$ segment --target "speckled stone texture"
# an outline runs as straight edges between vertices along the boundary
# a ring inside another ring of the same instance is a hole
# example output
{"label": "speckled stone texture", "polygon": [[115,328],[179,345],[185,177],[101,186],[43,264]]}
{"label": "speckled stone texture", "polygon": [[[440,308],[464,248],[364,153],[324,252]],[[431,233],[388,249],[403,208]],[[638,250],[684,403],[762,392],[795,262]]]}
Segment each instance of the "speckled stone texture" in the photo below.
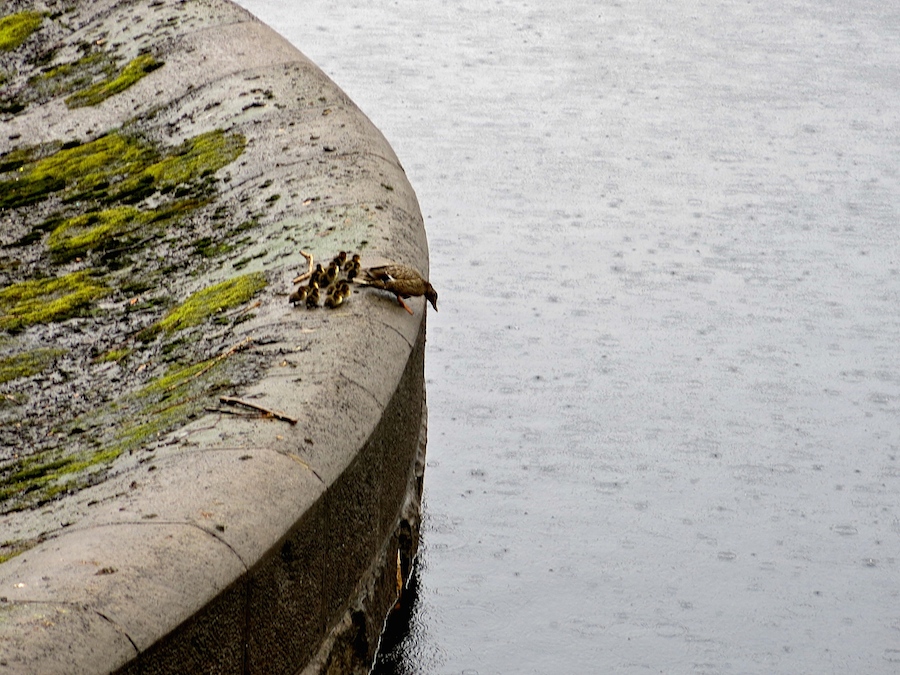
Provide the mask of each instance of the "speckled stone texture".
{"label": "speckled stone texture", "polygon": [[[137,120],[143,134],[174,144],[220,128],[247,140],[241,156],[212,174],[211,209],[225,215],[225,224],[252,222],[236,249],[199,266],[172,290],[176,303],[207,287],[249,273],[261,274],[266,286],[248,302],[228,310],[241,321],[209,322],[184,330],[173,349],[198,345],[216,369],[219,363],[252,364],[233,379],[204,380],[205,369],[196,378],[192,414],[127,449],[92,479],[28,509],[0,514],[0,542],[21,542],[22,551],[0,564],[0,673],[273,673],[368,672],[386,613],[398,597],[397,564],[406,573],[418,542],[426,413],[424,402],[425,302],[413,297],[409,316],[390,295],[359,288],[339,310],[294,308],[287,301],[294,277],[307,268],[301,249],[323,262],[342,249],[361,251],[364,262],[395,260],[429,273],[427,243],[416,198],[393,151],[375,127],[335,85],[289,43],[228,1],[82,2],[13,2],[9,9],[45,11],[40,37],[60,41],[48,58],[62,58],[87,42],[107,46],[123,62],[150,48],[162,63],[127,88],[89,107],[67,107],[59,95],[0,114],[0,154],[30,144],[77,140],[84,144]],[[165,373],[165,350],[141,352],[138,344],[125,360],[104,366],[97,376],[121,369],[106,397],[127,404],[127,383],[155,369]],[[223,394],[282,412],[296,424],[220,403]],[[121,311],[116,299],[83,315],[40,330],[86,329],[90,312]],[[197,233],[218,221],[199,219]],[[12,390],[28,383],[21,378],[5,385]],[[150,416],[167,412],[166,400]]]}

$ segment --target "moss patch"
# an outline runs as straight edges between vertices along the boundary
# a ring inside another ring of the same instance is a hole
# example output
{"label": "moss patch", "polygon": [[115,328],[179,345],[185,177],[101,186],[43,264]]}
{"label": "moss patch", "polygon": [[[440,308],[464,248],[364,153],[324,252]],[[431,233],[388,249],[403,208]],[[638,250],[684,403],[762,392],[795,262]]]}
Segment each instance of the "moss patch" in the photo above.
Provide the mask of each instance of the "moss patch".
{"label": "moss patch", "polygon": [[196,325],[215,314],[246,302],[266,285],[265,277],[259,273],[253,273],[230,279],[192,294],[180,305],[171,311],[156,324],[156,328],[169,333]]}
{"label": "moss patch", "polygon": [[22,94],[25,99],[34,102],[51,99],[83,90],[90,86],[99,77],[110,79],[116,71],[116,64],[113,56],[105,52],[97,52],[87,53],[78,60],[57,65],[29,78],[28,83],[29,90]]}
{"label": "moss patch", "polygon": [[143,175],[151,176],[155,183],[161,187],[168,187],[211,174],[235,160],[242,153],[246,143],[245,138],[238,134],[226,134],[221,130],[215,130],[187,140],[169,156],[147,168]]}
{"label": "moss patch", "polygon": [[0,329],[17,330],[32,324],[64,320],[82,311],[95,300],[107,294],[110,290],[106,285],[93,279],[87,272],[82,271],[55,278],[19,282],[0,291]]}
{"label": "moss patch", "polygon": [[68,189],[88,192],[105,187],[122,176],[136,175],[150,163],[156,160],[157,155],[149,145],[133,138],[115,132],[90,142],[60,149],[47,156],[25,164],[18,169],[19,176],[12,180],[0,182],[0,208],[14,208],[28,205],[45,199],[52,193]]}
{"label": "moss patch", "polygon": [[151,216],[132,207],[118,207],[112,209],[84,214],[66,219],[51,232],[47,244],[50,251],[57,259],[67,260],[94,250],[106,248],[120,243],[125,236],[138,230]]}
{"label": "moss patch", "polygon": [[44,348],[24,352],[0,359],[0,384],[5,383],[23,377],[28,377],[39,373],[46,369],[55,359],[67,351],[62,349]]}
{"label": "moss patch", "polygon": [[66,99],[66,104],[71,108],[75,108],[96,105],[110,97],[127,89],[146,75],[162,66],[162,63],[149,54],[145,54],[137,57],[130,62],[120,71],[113,76],[101,81],[73,94]]}
{"label": "moss patch", "polygon": [[19,149],[0,157],[0,166],[17,171],[16,178],[0,182],[0,208],[18,208],[44,200],[54,193],[65,192],[67,200],[135,203],[159,190],[167,191],[184,183],[190,184],[176,196],[191,192],[189,185],[197,183],[233,161],[243,152],[246,142],[244,136],[215,130],[189,139],[164,154],[140,138],[119,132],[114,132],[87,143],[60,148],[48,155],[46,148]]}
{"label": "moss patch", "polygon": [[[121,449],[104,449],[72,455],[65,455],[59,452],[40,453],[14,462],[0,470],[0,504],[4,513],[44,503],[58,495],[90,484],[90,475],[83,475],[91,469],[101,470],[122,453]],[[73,478],[73,474],[83,474]]]}
{"label": "moss patch", "polygon": [[0,51],[12,51],[18,47],[34,32],[40,27],[43,18],[41,13],[32,11],[23,11],[0,18]]}

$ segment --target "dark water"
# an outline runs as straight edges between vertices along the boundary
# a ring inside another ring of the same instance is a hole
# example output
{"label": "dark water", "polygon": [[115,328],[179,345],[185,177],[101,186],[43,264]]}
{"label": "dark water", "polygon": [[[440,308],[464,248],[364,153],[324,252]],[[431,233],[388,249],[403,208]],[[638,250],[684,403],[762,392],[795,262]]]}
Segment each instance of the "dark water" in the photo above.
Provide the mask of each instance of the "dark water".
{"label": "dark water", "polygon": [[430,313],[426,371],[430,417],[425,522],[416,596],[378,673],[456,674],[559,673],[894,673],[900,671],[900,121],[900,13],[892,4],[865,0],[761,2],[473,2],[282,3],[271,0],[242,0],[242,4],[289,38],[344,88],[391,141],[419,196],[431,244],[433,282],[441,294],[440,313]]}

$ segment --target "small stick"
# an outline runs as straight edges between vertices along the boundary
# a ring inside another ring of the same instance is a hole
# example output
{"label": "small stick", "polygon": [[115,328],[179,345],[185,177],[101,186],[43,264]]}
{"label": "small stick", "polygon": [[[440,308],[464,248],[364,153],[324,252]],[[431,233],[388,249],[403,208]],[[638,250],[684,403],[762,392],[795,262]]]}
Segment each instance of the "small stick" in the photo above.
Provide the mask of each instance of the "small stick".
{"label": "small stick", "polygon": [[241,405],[262,412],[271,417],[287,422],[292,425],[298,424],[298,420],[289,416],[283,412],[267,408],[258,404],[234,397],[226,396],[219,396],[220,402],[230,405]]}
{"label": "small stick", "polygon": [[303,257],[307,260],[308,264],[308,269],[306,273],[299,276],[293,279],[292,283],[297,284],[307,279],[312,275],[313,267],[313,255],[302,250],[300,252]]}
{"label": "small stick", "polygon": [[247,337],[224,352],[216,357],[205,367],[195,373],[185,380],[172,385],[165,390],[171,391],[196,378],[201,376],[217,365],[224,359],[243,349],[254,340],[252,337]]}
{"label": "small stick", "polygon": [[239,411],[226,408],[214,407],[208,406],[203,408],[206,412],[226,414],[253,419],[261,419],[266,417],[262,412],[256,413],[244,413]]}

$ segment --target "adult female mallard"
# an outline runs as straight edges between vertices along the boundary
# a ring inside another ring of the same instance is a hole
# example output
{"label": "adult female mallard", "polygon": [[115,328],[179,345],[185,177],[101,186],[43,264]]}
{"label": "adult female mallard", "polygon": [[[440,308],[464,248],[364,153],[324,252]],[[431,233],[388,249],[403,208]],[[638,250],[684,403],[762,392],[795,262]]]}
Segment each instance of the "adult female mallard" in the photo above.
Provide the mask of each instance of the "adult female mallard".
{"label": "adult female mallard", "polygon": [[437,312],[437,293],[430,283],[424,279],[418,271],[408,266],[397,264],[389,264],[362,270],[362,278],[356,278],[356,282],[393,293],[402,307],[412,315],[412,309],[403,302],[403,298],[424,296],[432,305]]}

